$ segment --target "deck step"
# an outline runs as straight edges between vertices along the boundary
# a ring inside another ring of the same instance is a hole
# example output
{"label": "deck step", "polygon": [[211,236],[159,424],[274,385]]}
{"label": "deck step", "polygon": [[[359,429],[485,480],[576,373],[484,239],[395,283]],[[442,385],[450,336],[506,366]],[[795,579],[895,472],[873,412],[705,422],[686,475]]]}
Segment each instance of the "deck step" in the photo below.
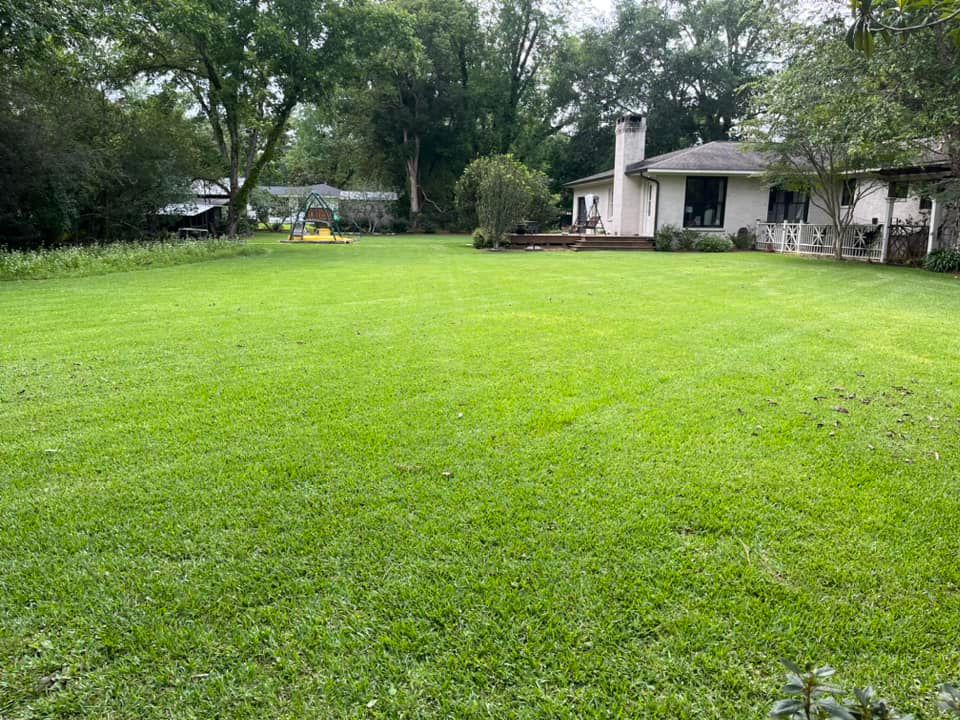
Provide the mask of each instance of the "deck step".
{"label": "deck step", "polygon": [[601,237],[580,240],[571,246],[575,251],[614,250],[637,251],[650,251],[654,249],[653,243],[650,239],[644,238],[605,238]]}
{"label": "deck step", "polygon": [[568,247],[576,251],[606,250],[645,251],[654,249],[652,238],[634,235],[599,235],[547,234],[511,235],[512,246],[519,248],[534,245],[542,247]]}

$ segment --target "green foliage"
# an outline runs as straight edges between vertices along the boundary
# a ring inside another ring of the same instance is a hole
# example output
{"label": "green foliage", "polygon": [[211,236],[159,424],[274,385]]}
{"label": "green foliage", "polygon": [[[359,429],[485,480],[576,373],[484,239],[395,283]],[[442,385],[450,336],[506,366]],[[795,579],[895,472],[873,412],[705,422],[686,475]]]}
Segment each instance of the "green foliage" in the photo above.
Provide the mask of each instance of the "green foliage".
{"label": "green foliage", "polygon": [[285,137],[288,122],[299,103],[330,101],[336,82],[345,84],[363,71],[363,63],[387,48],[407,48],[413,44],[407,16],[387,4],[367,2],[335,3],[324,0],[305,0],[255,4],[214,0],[158,0],[138,4],[118,22],[117,38],[125,52],[125,64],[130,75],[170,82],[190,93],[209,126],[229,179],[228,232],[235,235],[249,197]]}
{"label": "green foliage", "polygon": [[694,249],[700,252],[716,253],[719,252],[730,252],[734,247],[734,243],[728,235],[701,233],[694,245]]}
{"label": "green foliage", "polygon": [[[754,107],[756,116],[744,124],[745,135],[755,150],[765,153],[770,158],[770,168],[766,175],[770,185],[809,189],[812,204],[824,211],[838,232],[852,223],[857,203],[869,189],[869,183],[857,183],[851,203],[843,204],[843,184],[849,176],[908,160],[912,153],[898,133],[900,109],[885,98],[882,89],[886,81],[875,60],[870,61],[849,49],[838,39],[836,26],[828,25],[798,34],[798,47],[785,68],[758,83]],[[835,250],[838,260],[843,250],[838,242]]]}
{"label": "green foliage", "polygon": [[875,51],[878,37],[888,40],[899,35],[933,31],[947,37],[955,44],[960,43],[960,0],[852,0],[851,4],[854,11],[854,20],[847,32],[846,39],[848,46],[869,55]]}
{"label": "green foliage", "polygon": [[596,107],[608,107],[607,123],[624,108],[642,109],[648,117],[648,156],[670,151],[702,141],[727,139],[736,120],[746,115],[753,89],[751,84],[768,72],[771,58],[779,54],[778,39],[787,5],[771,0],[684,0],[675,4],[632,2],[618,3],[615,21],[591,59],[597,65],[580,84],[599,86],[587,88]]}
{"label": "green foliage", "polygon": [[924,268],[931,271],[941,273],[960,273],[960,250],[956,249],[938,249],[930,253],[924,260]]}
{"label": "green foliage", "polygon": [[744,227],[739,229],[735,234],[731,234],[729,237],[734,246],[739,250],[749,250],[754,248],[756,244],[756,234],[749,229]]}
{"label": "green foliage", "polygon": [[670,224],[666,224],[658,228],[654,237],[654,245],[656,250],[661,251],[686,251],[693,250],[700,234],[693,230],[687,228],[683,228]]}
{"label": "green foliage", "polygon": [[[462,208],[475,208],[476,216],[485,239],[494,250],[507,239],[505,235],[523,220],[544,218],[556,204],[556,198],[551,195],[547,178],[543,173],[531,170],[509,155],[493,155],[473,161],[465,170],[456,187],[458,203]],[[531,212],[539,217],[531,217]]]}
{"label": "green foliage", "polygon": [[[885,700],[881,698],[873,687],[856,688],[850,693],[828,682],[834,674],[833,668],[828,667],[814,668],[809,665],[803,669],[788,661],[783,662],[788,667],[787,682],[782,692],[788,697],[776,702],[771,713],[771,717],[786,720],[814,720],[837,717],[841,720],[912,720],[913,715],[902,715]],[[943,684],[938,691],[937,706],[939,710],[955,717],[960,717],[960,690],[948,684]]]}
{"label": "green foliage", "polygon": [[492,247],[492,242],[488,240],[482,228],[476,228],[471,236],[473,248],[480,249]]}
{"label": "green foliage", "polygon": [[787,668],[786,683],[782,691],[787,697],[775,703],[770,717],[786,720],[816,720],[828,718],[838,718],[842,720],[853,720],[853,716],[836,698],[844,693],[842,689],[833,685],[828,682],[835,673],[834,669],[828,666],[816,668],[812,666],[802,668],[788,661],[783,661]]}
{"label": "green foliage", "polygon": [[197,262],[221,258],[258,255],[266,252],[263,248],[225,239],[183,240],[167,242],[129,242],[65,247],[27,251],[0,251],[0,280],[21,280],[87,276]]}
{"label": "green foliage", "polygon": [[173,93],[159,93],[143,98],[131,90],[108,97],[77,65],[77,59],[57,56],[21,68],[15,75],[0,78],[0,104],[14,111],[0,114],[0,246],[23,248],[57,242],[138,238],[148,233],[148,216],[162,206],[183,199],[189,192],[190,179],[210,173],[213,148],[199,123],[187,117],[186,105]]}

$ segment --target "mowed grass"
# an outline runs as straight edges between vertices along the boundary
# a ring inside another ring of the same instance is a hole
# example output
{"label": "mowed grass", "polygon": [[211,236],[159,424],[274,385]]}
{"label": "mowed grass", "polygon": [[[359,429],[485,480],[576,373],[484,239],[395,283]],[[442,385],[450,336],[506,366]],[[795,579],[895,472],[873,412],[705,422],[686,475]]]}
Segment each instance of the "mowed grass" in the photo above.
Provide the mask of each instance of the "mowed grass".
{"label": "mowed grass", "polygon": [[960,281],[919,271],[754,254],[481,253],[464,238],[396,236],[339,247],[271,246],[265,255],[82,279],[3,283],[0,292],[0,717],[12,718],[763,718],[780,687],[780,657],[834,663],[846,684],[874,684],[900,707],[932,718],[931,692],[938,681],[960,680],[960,337]]}

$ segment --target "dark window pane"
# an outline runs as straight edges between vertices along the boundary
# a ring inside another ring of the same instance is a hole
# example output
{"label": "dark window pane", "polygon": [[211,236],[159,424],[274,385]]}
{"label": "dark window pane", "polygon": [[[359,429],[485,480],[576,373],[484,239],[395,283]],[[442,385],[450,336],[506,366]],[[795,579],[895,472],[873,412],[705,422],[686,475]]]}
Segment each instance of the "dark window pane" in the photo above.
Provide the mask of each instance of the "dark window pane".
{"label": "dark window pane", "polygon": [[716,228],[723,226],[727,178],[723,177],[687,177],[684,210],[684,227],[693,227]]}
{"label": "dark window pane", "polygon": [[783,190],[783,188],[775,187],[770,189],[768,207],[767,222],[779,223],[784,221],[794,223],[807,221],[809,205],[809,195],[804,192]]}
{"label": "dark window pane", "polygon": [[856,179],[845,180],[843,184],[841,204],[844,206],[848,206],[854,203],[853,202],[856,194]]}
{"label": "dark window pane", "polygon": [[909,184],[904,182],[892,182],[889,184],[888,197],[890,198],[903,199],[908,197],[909,191]]}

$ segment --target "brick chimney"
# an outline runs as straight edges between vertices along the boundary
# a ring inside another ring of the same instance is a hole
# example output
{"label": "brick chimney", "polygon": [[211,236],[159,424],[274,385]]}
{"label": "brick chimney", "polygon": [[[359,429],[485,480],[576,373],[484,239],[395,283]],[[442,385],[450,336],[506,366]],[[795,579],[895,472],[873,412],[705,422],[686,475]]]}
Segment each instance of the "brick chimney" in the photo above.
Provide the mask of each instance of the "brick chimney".
{"label": "brick chimney", "polygon": [[644,160],[645,153],[646,119],[641,115],[629,113],[621,116],[616,123],[613,201],[613,227],[609,230],[616,234],[636,234],[639,230],[639,211],[631,211],[639,207],[637,203],[639,190],[626,176],[626,169],[629,165]]}

